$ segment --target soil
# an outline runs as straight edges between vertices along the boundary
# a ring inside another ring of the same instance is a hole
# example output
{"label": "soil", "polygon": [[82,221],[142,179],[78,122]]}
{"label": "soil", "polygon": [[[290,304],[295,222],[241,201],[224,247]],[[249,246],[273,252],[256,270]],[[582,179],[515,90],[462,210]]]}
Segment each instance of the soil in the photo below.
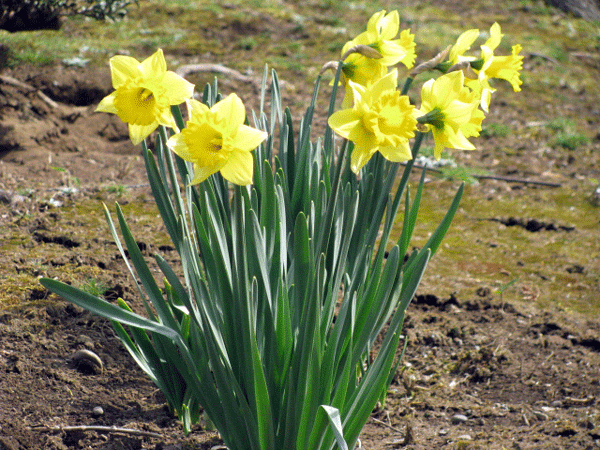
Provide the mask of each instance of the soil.
{"label": "soil", "polygon": [[[107,321],[52,296],[36,282],[38,276],[48,276],[102,290],[107,299],[122,297],[135,306],[137,295],[103,221],[101,204],[121,203],[137,235],[149,237],[139,244],[148,255],[158,250],[169,259],[175,258],[153,206],[139,149],[130,144],[125,126],[113,115],[94,113],[95,105],[112,90],[108,68],[77,69],[57,66],[5,69],[0,75],[0,297],[0,450],[67,449],[207,449],[221,444],[217,433],[198,424],[187,437],[159,391],[134,363]],[[438,276],[425,279],[408,312],[404,330],[409,343],[386,402],[376,408],[360,439],[365,449],[600,449],[600,320],[597,315],[599,298],[598,209],[587,205],[594,226],[575,230],[561,218],[498,219],[488,228],[479,229],[477,239],[493,249],[499,227],[517,227],[523,235],[536,233],[540,247],[560,236],[566,240],[591,236],[588,259],[571,260],[566,269],[571,280],[565,290],[592,305],[586,314],[557,304],[540,307],[536,285],[519,283],[519,295],[501,295],[488,281],[448,279],[439,264],[430,269]],[[505,158],[493,137],[476,142],[480,151],[463,157],[474,167],[493,166],[496,174],[526,178],[563,164],[562,190],[578,190],[577,177],[598,177],[598,113],[595,92],[566,88],[569,114],[597,114],[585,127],[592,140],[582,158],[571,159],[567,153],[540,156],[539,152],[516,152]],[[483,199],[495,194],[506,198],[543,197],[544,187],[493,180],[483,180],[467,194]],[[514,105],[503,104],[493,120],[525,128],[526,117],[517,118],[509,112]],[[233,80],[224,80],[225,88],[248,98],[255,95],[253,86]],[[85,349],[93,352],[103,361],[103,367],[80,362],[75,352]],[[541,71],[547,62],[527,57],[526,68]],[[440,191],[452,192],[457,184],[431,179]],[[553,267],[552,255],[532,263]],[[542,289],[555,281],[542,278],[537,277]],[[510,268],[513,275],[520,273],[516,258]],[[305,101],[291,94],[289,99],[294,105]],[[477,261],[470,263],[490,266],[494,261]],[[516,141],[504,145],[520,148]],[[116,427],[112,431],[93,427]],[[540,115],[552,113],[539,108]]]}

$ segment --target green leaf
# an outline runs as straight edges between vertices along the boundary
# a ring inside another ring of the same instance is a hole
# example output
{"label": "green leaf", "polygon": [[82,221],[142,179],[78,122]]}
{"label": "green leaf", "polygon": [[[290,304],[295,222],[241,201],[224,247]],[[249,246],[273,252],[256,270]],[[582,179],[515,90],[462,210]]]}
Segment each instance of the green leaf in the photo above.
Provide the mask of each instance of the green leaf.
{"label": "green leaf", "polygon": [[331,427],[335,436],[336,441],[340,450],[348,450],[348,446],[344,439],[344,435],[339,410],[330,406],[325,405],[321,405],[321,407],[325,412],[329,421]]}
{"label": "green leaf", "polygon": [[66,300],[110,320],[118,321],[122,324],[140,328],[144,330],[161,334],[174,340],[179,339],[179,334],[173,329],[155,322],[123,309],[104,300],[61,282],[46,278],[41,278],[40,283],[50,291],[60,296]]}

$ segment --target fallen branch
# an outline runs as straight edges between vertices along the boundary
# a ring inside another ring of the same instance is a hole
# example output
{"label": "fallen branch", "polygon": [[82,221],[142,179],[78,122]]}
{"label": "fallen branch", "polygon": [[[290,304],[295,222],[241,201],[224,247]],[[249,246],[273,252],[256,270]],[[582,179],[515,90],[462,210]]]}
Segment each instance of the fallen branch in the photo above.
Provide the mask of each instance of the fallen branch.
{"label": "fallen branch", "polygon": [[[509,182],[538,185],[550,187],[560,187],[563,185],[561,183],[557,183],[541,181],[525,179],[511,177],[507,177],[491,175],[486,175],[468,174],[472,177],[480,180],[483,179],[495,180]],[[413,167],[417,169],[424,169],[438,173],[443,173],[442,169],[433,168],[416,164]],[[400,163],[405,166],[407,163]]]}
{"label": "fallen branch", "polygon": [[140,430],[125,428],[121,428],[113,426],[58,426],[54,427],[42,426],[38,426],[34,427],[31,427],[37,430],[50,431],[60,431],[64,432],[73,431],[98,431],[104,433],[115,433],[158,438],[162,438],[163,436],[157,433],[149,432]]}
{"label": "fallen branch", "polygon": [[57,108],[59,105],[40,90],[26,83],[22,82],[17,79],[10,76],[4,75],[0,75],[0,82],[20,88],[25,90],[28,92],[36,92],[39,98],[52,108]]}
{"label": "fallen branch", "polygon": [[255,78],[250,76],[244,75],[238,71],[219,64],[192,64],[188,65],[181,65],[176,71],[177,74],[184,78],[188,76],[189,74],[197,72],[209,72],[220,73],[235,80],[259,86],[260,82]]}
{"label": "fallen branch", "polygon": [[401,433],[403,432],[399,429],[381,420],[374,417],[370,417],[371,420],[375,422],[391,429],[399,433]]}
{"label": "fallen branch", "polygon": [[560,65],[559,61],[547,55],[540,53],[534,52],[530,52],[529,55],[533,57],[538,57],[546,60],[551,62],[556,65]]}

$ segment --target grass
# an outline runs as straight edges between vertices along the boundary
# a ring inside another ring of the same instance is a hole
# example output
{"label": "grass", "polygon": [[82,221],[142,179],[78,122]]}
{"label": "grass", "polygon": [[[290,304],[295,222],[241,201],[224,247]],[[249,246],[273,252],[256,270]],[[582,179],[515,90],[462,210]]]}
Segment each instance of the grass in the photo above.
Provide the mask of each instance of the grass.
{"label": "grass", "polygon": [[577,150],[577,149],[585,146],[590,143],[590,139],[585,135],[578,133],[559,133],[551,142],[552,147],[561,147],[570,150]]}
{"label": "grass", "polygon": [[103,297],[106,292],[109,288],[105,282],[98,280],[94,278],[89,278],[80,288],[81,290],[95,296],[99,297]]}
{"label": "grass", "polygon": [[480,134],[484,137],[487,138],[497,137],[504,138],[510,135],[511,130],[509,126],[505,124],[499,123],[490,123],[488,124],[484,124],[483,128]]}

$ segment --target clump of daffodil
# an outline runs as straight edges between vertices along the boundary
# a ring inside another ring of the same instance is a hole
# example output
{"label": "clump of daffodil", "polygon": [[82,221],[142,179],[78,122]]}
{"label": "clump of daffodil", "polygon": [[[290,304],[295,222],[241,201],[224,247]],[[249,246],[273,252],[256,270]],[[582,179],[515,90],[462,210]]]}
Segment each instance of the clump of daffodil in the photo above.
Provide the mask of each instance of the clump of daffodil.
{"label": "clump of daffodil", "polygon": [[468,141],[469,137],[479,136],[481,129],[481,123],[484,118],[483,112],[479,108],[479,96],[464,85],[464,75],[462,71],[454,71],[435,79],[431,79],[423,85],[421,95],[421,107],[418,111],[418,122],[433,133],[435,145],[434,154],[435,158],[439,159],[444,148],[450,148],[466,150],[472,150],[476,148]]}
{"label": "clump of daffodil", "polygon": [[398,73],[395,69],[388,74],[366,87],[349,80],[349,86],[352,90],[355,101],[354,107],[338,111],[331,115],[328,122],[330,127],[339,135],[353,142],[354,146],[351,156],[351,168],[354,173],[358,174],[361,168],[367,163],[374,153],[378,151],[387,159],[394,162],[400,162],[410,160],[412,156],[408,140],[414,136],[417,122],[415,118],[414,106],[410,104],[408,97],[400,95],[396,88]]}
{"label": "clump of daffodil", "polygon": [[[370,19],[367,25],[367,30],[345,44],[342,50],[343,65],[342,70],[342,82],[345,86],[350,81],[366,86],[384,76],[388,71],[388,67],[401,63],[410,69],[414,64],[416,58],[414,36],[409,30],[403,30],[398,39],[399,25],[399,15],[397,10],[386,14],[385,9],[374,14]],[[347,88],[342,107],[350,107],[352,103],[351,90]],[[367,47],[375,51],[373,52],[363,51],[360,47]]]}
{"label": "clump of daffodil", "polygon": [[111,58],[110,63],[112,84],[115,91],[103,99],[97,107],[97,111],[117,114],[121,120],[129,124],[129,136],[136,146],[160,125],[177,129],[170,107],[182,103],[193,95],[194,85],[190,83],[172,71],[167,71],[166,63],[162,50],[160,49],[141,63],[133,57],[118,55]]}
{"label": "clump of daffodil", "polygon": [[481,47],[481,55],[479,59],[471,56],[464,56],[464,52],[468,51],[479,35],[479,30],[475,29],[468,30],[460,36],[450,52],[449,60],[450,64],[458,64],[462,62],[468,62],[475,76],[471,79],[466,79],[466,84],[480,96],[482,110],[488,111],[491,95],[496,90],[489,85],[489,78],[499,78],[510,82],[515,92],[519,92],[522,82],[519,75],[523,65],[523,56],[519,54],[522,48],[519,44],[512,46],[512,55],[502,56],[495,56],[494,52],[500,43],[503,36],[499,23],[494,23],[490,29],[490,36]]}
{"label": "clump of daffodil", "polygon": [[247,185],[252,183],[253,171],[253,156],[251,152],[267,138],[267,133],[243,124],[246,117],[245,108],[240,98],[235,94],[231,94],[210,108],[197,100],[187,100],[189,120],[182,132],[173,136],[167,141],[168,147],[183,159],[193,163],[194,171],[194,177],[189,184],[197,184],[203,181],[216,172],[220,172],[225,179],[237,185]]}

